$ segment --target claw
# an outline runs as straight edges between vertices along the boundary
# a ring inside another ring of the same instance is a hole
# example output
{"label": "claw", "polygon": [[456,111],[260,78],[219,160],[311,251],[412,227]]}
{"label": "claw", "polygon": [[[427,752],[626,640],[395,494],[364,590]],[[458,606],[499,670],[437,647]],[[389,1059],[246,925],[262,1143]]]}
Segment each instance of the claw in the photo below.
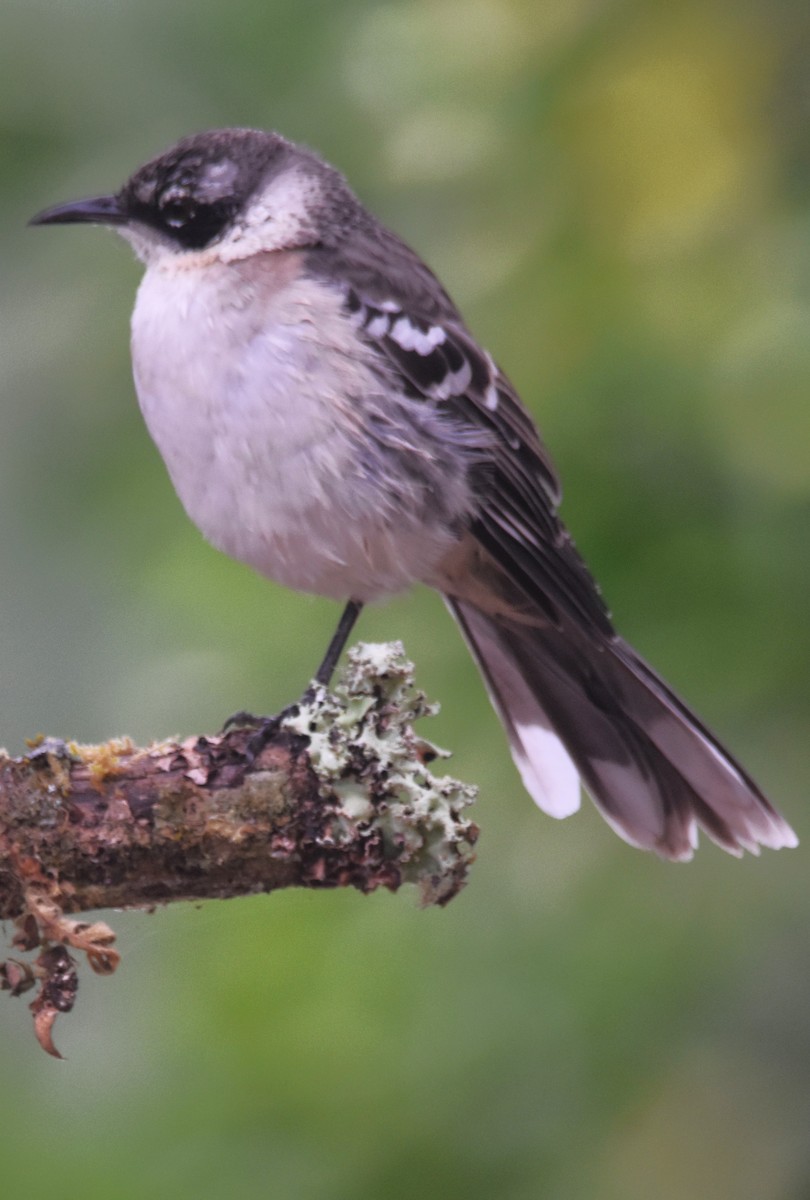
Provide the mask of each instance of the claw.
{"label": "claw", "polygon": [[281,722],[289,710],[285,709],[282,713],[271,717],[260,718],[254,732],[249,739],[245,747],[244,756],[248,766],[252,766],[261,753],[278,731]]}
{"label": "claw", "polygon": [[240,727],[247,728],[259,728],[268,718],[257,716],[246,710],[239,710],[227,718],[223,724],[219,732],[219,736],[223,736],[232,728]]}

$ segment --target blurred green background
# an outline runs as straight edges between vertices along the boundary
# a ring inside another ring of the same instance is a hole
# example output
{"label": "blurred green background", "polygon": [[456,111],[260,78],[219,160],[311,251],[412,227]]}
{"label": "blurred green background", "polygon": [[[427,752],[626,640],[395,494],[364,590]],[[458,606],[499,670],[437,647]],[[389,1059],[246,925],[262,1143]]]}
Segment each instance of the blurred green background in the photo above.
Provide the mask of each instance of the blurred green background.
{"label": "blurred green background", "polygon": [[[232,709],[274,710],[299,693],[331,633],[336,607],[277,589],[209,549],[183,515],[137,412],[130,377],[127,324],[139,271],[126,245],[96,229],[25,230],[31,213],[57,201],[113,189],[141,162],[184,133],[229,123],[269,127],[311,144],[346,171],[362,198],[426,256],[538,416],[567,486],[563,512],[605,590],[621,629],[732,745],[806,839],[809,779],[810,315],[810,8],[794,0],[418,0],[384,5],[361,0],[4,0],[0,9],[0,560],[0,737],[15,753],[36,730],[87,740],[213,730]],[[290,894],[113,917],[125,959],[114,980],[83,977],[79,1008],[56,1029],[67,1063],[49,1061],[34,1044],[25,1002],[0,998],[2,1188],[7,1195],[194,1198],[548,1200],[798,1200],[810,1194],[810,907],[804,849],[736,862],[709,844],[689,867],[663,864],[620,843],[589,807],[564,825],[539,815],[521,788],[475,670],[436,597],[416,593],[363,616],[364,639],[404,638],[422,685],[444,708],[427,735],[455,749],[451,771],[481,785],[479,857],[468,889],[445,911],[420,911],[411,895]]]}

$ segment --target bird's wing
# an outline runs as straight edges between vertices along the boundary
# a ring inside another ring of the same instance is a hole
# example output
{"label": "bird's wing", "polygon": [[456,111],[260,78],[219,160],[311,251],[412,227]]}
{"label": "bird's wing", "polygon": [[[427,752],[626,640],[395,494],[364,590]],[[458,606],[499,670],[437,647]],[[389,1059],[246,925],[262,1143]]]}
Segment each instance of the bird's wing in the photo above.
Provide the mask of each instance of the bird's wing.
{"label": "bird's wing", "polygon": [[556,471],[532,421],[509,380],[465,328],[448,299],[446,312],[426,315],[409,310],[401,298],[372,296],[347,281],[344,285],[346,308],[359,333],[381,352],[390,376],[392,371],[405,393],[415,400],[444,407],[462,427],[487,434],[488,451],[477,480],[479,506],[469,525],[471,533],[513,586],[538,605],[555,625],[566,618],[609,637],[613,632],[608,613],[595,584],[556,512],[561,490]]}

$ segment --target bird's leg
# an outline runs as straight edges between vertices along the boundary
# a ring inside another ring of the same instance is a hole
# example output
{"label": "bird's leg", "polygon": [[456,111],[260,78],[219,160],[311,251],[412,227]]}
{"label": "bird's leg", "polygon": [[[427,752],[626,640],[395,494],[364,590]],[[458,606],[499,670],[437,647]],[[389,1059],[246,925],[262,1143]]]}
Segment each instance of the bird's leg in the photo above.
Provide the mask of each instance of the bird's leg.
{"label": "bird's leg", "polygon": [[300,701],[287,706],[279,713],[270,717],[258,717],[243,710],[233,714],[223,725],[222,734],[234,726],[247,726],[256,729],[245,747],[245,758],[252,763],[267,743],[277,731],[285,717],[297,712],[301,703],[312,699],[317,686],[325,687],[329,684],[340,656],[363,607],[362,601],[349,600],[346,605],[320,665],[313,678],[313,684],[306,689]]}
{"label": "bird's leg", "polygon": [[315,683],[325,687],[329,684],[340,656],[355,624],[362,610],[363,603],[355,600],[348,600],[334,634],[330,642],[325,655],[314,677]]}

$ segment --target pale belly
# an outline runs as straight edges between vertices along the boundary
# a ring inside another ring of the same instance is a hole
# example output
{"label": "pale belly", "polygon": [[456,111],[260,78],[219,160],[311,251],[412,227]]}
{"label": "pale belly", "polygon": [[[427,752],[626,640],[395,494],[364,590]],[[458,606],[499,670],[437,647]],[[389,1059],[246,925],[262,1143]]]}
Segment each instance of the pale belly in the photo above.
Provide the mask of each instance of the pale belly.
{"label": "pale belly", "polygon": [[409,470],[408,459],[376,433],[370,442],[368,415],[386,404],[380,380],[357,355],[349,339],[353,335],[337,297],[291,278],[292,256],[276,256],[275,276],[241,265],[166,274],[156,270],[144,276],[133,317],[133,362],[136,386],[143,415],[188,515],[216,547],[286,586],[342,599],[366,600],[399,591],[419,579],[429,579],[458,536],[458,519],[472,503],[462,471],[454,484],[443,461],[433,463],[436,484],[448,489],[451,505],[437,503],[424,445],[412,457],[419,470]]}

